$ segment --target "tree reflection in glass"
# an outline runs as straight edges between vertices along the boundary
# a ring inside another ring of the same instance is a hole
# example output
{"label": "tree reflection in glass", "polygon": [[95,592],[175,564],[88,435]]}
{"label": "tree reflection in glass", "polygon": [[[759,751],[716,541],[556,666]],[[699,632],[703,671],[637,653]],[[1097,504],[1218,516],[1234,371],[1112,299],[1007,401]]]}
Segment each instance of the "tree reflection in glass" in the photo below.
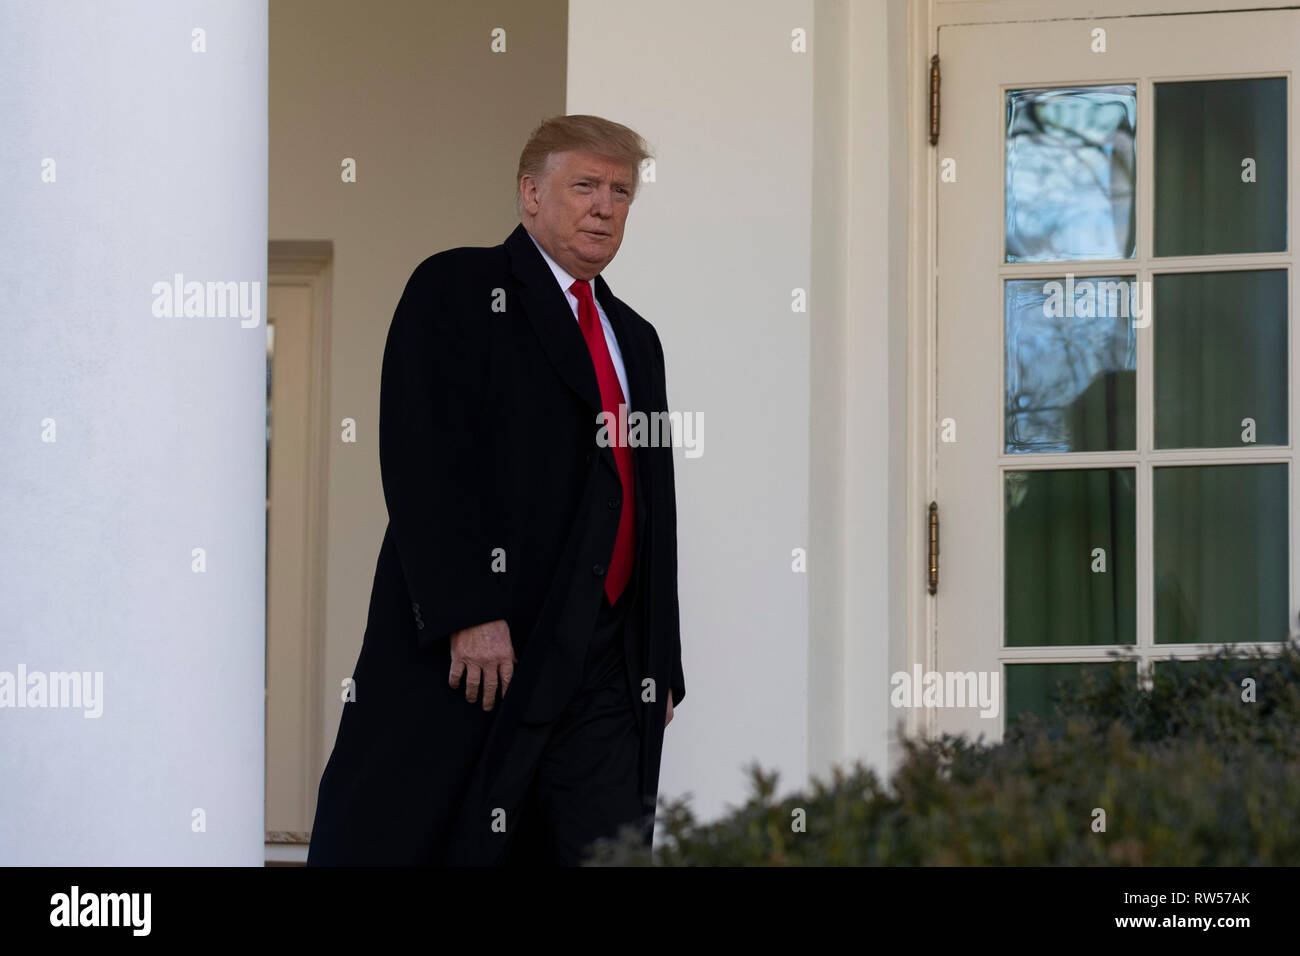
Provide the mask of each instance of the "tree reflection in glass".
{"label": "tree reflection in glass", "polygon": [[1136,448],[1136,335],[1132,313],[1134,276],[1008,280],[1005,285],[1006,454],[1125,450]]}
{"label": "tree reflection in glass", "polygon": [[1133,258],[1135,251],[1135,217],[1134,186],[1136,155],[1136,87],[1131,85],[1015,90],[1006,93],[1006,262],[1087,260]]}

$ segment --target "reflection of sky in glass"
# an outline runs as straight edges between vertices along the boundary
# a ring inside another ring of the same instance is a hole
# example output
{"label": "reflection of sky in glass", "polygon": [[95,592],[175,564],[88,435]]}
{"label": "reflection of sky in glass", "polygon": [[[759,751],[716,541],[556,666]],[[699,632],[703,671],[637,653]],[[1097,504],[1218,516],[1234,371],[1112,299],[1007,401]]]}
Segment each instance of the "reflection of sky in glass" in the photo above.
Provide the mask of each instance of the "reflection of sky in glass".
{"label": "reflection of sky in glass", "polygon": [[[1074,315],[1059,314],[1068,310],[1046,307],[1054,281],[1065,287],[1065,279],[1010,280],[1005,283],[1006,404],[1006,453],[1039,453],[1135,449],[1135,396],[1136,336],[1132,319],[1102,291],[1110,288],[1100,283],[1124,283],[1127,290],[1136,277],[1121,277],[1083,277],[1074,279]],[[1088,293],[1084,283],[1091,283],[1100,308],[1080,310],[1079,305]],[[1097,311],[1103,317],[1079,316],[1077,311]]]}
{"label": "reflection of sky in glass", "polygon": [[1136,95],[1134,85],[1007,91],[1006,191],[1006,260],[1011,262],[1132,258],[1135,250],[1134,198]]}

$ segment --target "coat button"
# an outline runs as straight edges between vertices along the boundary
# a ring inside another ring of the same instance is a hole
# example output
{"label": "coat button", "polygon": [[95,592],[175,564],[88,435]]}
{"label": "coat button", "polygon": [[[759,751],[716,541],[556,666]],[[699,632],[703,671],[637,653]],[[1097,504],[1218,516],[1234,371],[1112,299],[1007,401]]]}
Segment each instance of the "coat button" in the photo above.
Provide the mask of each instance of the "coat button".
{"label": "coat button", "polygon": [[423,629],[425,628],[425,624],[421,621],[417,623],[417,629]]}
{"label": "coat button", "polygon": [[605,567],[598,563],[593,565],[592,570],[593,575],[598,576],[603,576],[605,573]]}
{"label": "coat button", "polygon": [[618,510],[621,506],[621,500],[617,497],[613,496],[608,499],[607,503],[610,510]]}
{"label": "coat button", "polygon": [[592,461],[594,456],[594,452],[588,451],[585,457],[586,463],[590,464]]}

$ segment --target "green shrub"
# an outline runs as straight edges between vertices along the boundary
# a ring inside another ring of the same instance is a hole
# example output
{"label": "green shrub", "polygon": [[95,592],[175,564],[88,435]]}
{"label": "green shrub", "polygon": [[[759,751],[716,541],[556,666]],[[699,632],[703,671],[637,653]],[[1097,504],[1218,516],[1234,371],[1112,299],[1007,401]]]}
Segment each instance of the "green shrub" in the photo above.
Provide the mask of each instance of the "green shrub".
{"label": "green shrub", "polygon": [[[1100,682],[1087,675],[1076,690],[1058,692],[1050,720],[1023,714],[997,745],[955,737],[903,741],[904,758],[887,786],[858,762],[846,773],[837,767],[828,783],[814,778],[809,789],[775,800],[778,776],[751,765],[752,794],[744,805],[715,822],[697,823],[686,800],[661,800],[661,830],[651,862],[658,865],[1296,865],[1300,859],[1300,648],[1288,643],[1279,657],[1228,655],[1174,666],[1157,664],[1151,690],[1141,691],[1117,676]],[[650,862],[632,839],[599,843],[590,862],[596,865],[635,865]],[[1105,832],[1094,832],[1094,809],[1105,810]],[[1254,680],[1254,702],[1245,701],[1242,680]],[[805,829],[795,832],[801,810]]]}

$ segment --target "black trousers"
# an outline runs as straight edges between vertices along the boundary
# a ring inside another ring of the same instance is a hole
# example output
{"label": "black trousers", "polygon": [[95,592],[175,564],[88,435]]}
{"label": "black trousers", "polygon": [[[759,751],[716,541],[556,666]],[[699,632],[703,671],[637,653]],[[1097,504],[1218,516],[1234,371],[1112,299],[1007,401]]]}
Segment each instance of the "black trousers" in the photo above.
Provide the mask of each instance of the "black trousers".
{"label": "black trousers", "polygon": [[653,834],[653,816],[645,812],[639,792],[640,742],[632,694],[625,668],[624,630],[636,576],[612,608],[602,591],[601,606],[586,654],[582,685],[564,711],[549,724],[520,726],[520,757],[534,768],[531,784],[508,832],[508,844],[503,863],[507,866],[576,866],[582,863],[593,840],[616,837],[623,826],[635,827],[647,853]]}

